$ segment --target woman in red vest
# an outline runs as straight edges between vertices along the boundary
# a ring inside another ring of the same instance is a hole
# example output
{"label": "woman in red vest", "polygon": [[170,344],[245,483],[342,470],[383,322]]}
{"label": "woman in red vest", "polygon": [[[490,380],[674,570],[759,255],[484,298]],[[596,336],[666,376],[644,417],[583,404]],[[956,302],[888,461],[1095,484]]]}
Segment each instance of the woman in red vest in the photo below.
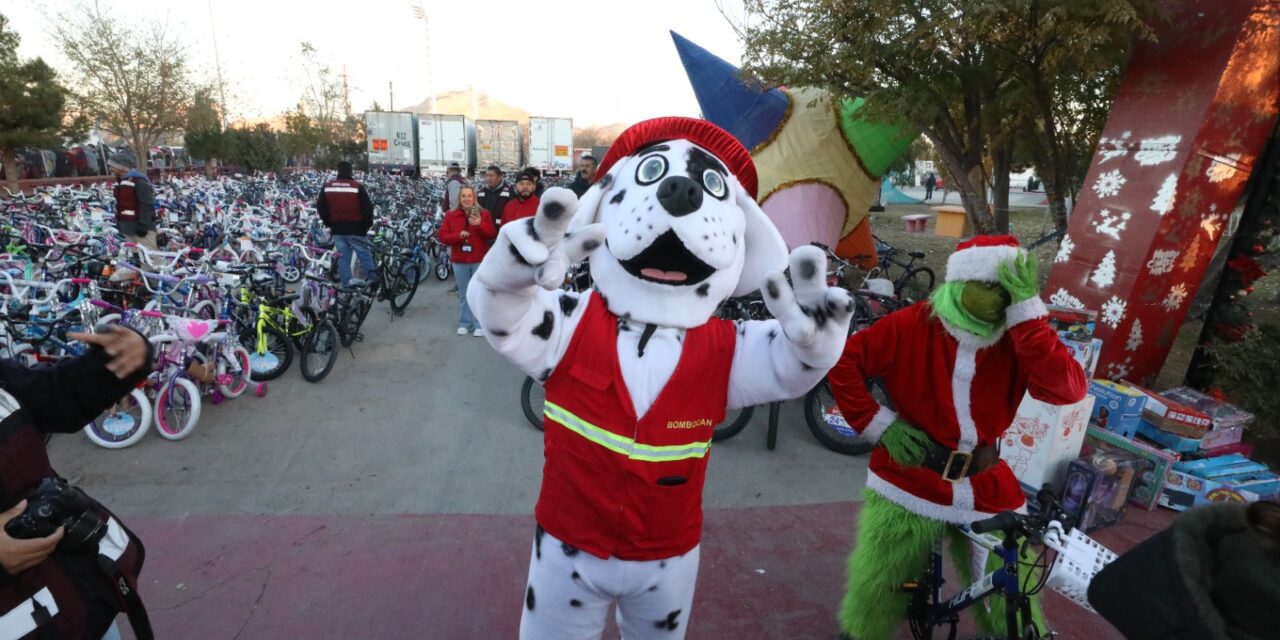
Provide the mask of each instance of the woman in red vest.
{"label": "woman in red vest", "polygon": [[477,337],[482,337],[484,333],[468,306],[467,297],[468,284],[486,253],[492,240],[497,237],[497,230],[490,213],[477,205],[476,189],[468,185],[460,188],[458,196],[459,207],[447,213],[438,233],[441,242],[450,247],[450,255],[457,281],[460,312],[457,335],[465,335],[470,332]]}

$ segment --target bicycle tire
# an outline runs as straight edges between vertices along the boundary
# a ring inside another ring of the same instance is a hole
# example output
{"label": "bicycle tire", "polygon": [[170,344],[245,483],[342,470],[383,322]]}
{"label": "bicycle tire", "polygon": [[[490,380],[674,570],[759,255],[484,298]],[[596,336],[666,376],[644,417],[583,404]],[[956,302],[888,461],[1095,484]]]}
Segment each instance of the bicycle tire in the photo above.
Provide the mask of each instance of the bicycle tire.
{"label": "bicycle tire", "polygon": [[110,415],[105,413],[91,421],[83,430],[89,440],[98,446],[109,449],[119,449],[129,447],[141,440],[150,428],[153,421],[151,404],[145,393],[139,389],[134,389],[122,400],[133,404],[123,410]]}
{"label": "bicycle tire", "polygon": [[250,379],[255,382],[264,382],[278,378],[287,371],[294,357],[294,346],[290,337],[272,325],[263,325],[263,332],[266,336],[266,348],[262,354],[258,352],[256,327],[245,330],[239,336],[240,344],[249,352],[251,365]]}
{"label": "bicycle tire", "polygon": [[442,255],[434,267],[436,278],[440,281],[447,281],[452,273],[452,265],[449,259],[446,255]]}
{"label": "bicycle tire", "polygon": [[843,433],[839,428],[828,423],[825,417],[827,407],[822,394],[830,395],[829,384],[825,378],[804,396],[805,421],[809,429],[820,444],[832,451],[845,455],[863,455],[874,449],[874,444],[862,438],[847,427],[850,433]]}
{"label": "bicycle tire", "polygon": [[[545,401],[545,394],[541,385],[530,376],[526,376],[521,388],[521,407],[524,415],[529,424],[539,431],[543,431],[544,428],[542,406]],[[535,402],[538,406],[534,406]]]}
{"label": "bicycle tire", "polygon": [[174,378],[162,389],[156,400],[154,415],[157,432],[165,439],[176,441],[188,437],[194,429],[200,418],[202,406],[201,396],[195,384],[184,378]]}
{"label": "bicycle tire", "polygon": [[404,262],[398,273],[392,278],[391,287],[388,298],[392,310],[401,314],[407,307],[414,297],[418,288],[418,265],[413,262]]}
{"label": "bicycle tire", "polygon": [[930,267],[917,267],[906,272],[902,278],[895,283],[895,295],[906,303],[911,304],[925,300],[932,291],[936,280],[935,274]]}
{"label": "bicycle tire", "polygon": [[423,253],[419,253],[414,260],[417,267],[417,280],[419,285],[431,277],[433,268],[430,257]]}
{"label": "bicycle tire", "polygon": [[220,355],[216,372],[220,381],[225,376],[230,376],[231,380],[228,384],[217,384],[218,391],[228,398],[236,398],[242,395],[248,389],[251,372],[250,356],[247,350],[241,346],[236,346],[231,349],[232,362]]}
{"label": "bicycle tire", "polygon": [[[338,357],[340,340],[337,330],[330,320],[326,319],[313,327],[304,343],[300,359],[300,371],[304,379],[309,382],[314,383],[321,381],[333,370]],[[319,355],[319,359],[314,364],[310,356]]]}
{"label": "bicycle tire", "polygon": [[742,432],[750,422],[753,416],[755,408],[752,406],[741,408],[736,410],[736,415],[732,409],[726,416],[726,420],[713,428],[712,442],[721,442],[729,439]]}

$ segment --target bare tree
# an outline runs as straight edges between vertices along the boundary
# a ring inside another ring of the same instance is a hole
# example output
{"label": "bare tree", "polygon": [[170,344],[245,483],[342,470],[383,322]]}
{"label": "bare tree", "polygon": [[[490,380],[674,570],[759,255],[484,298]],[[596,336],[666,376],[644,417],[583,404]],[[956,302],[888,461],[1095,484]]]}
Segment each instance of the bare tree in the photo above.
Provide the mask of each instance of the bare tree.
{"label": "bare tree", "polygon": [[61,51],[72,64],[71,84],[79,108],[103,131],[121,137],[130,143],[140,167],[144,167],[148,150],[168,136],[182,132],[186,124],[186,113],[192,94],[187,50],[170,29],[158,22],[134,22],[103,11],[98,3],[80,2],[56,18],[51,29]]}

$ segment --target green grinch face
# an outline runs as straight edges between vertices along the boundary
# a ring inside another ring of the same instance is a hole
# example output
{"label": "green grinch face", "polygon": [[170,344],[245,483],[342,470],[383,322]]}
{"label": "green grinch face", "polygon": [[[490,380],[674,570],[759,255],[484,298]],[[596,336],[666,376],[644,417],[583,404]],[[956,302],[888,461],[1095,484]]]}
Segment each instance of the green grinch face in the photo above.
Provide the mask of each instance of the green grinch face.
{"label": "green grinch face", "polygon": [[961,302],[965,309],[975,318],[984,322],[995,324],[1003,323],[1006,308],[1011,304],[1010,294],[998,283],[992,283],[973,281],[966,281],[964,287],[961,298]]}

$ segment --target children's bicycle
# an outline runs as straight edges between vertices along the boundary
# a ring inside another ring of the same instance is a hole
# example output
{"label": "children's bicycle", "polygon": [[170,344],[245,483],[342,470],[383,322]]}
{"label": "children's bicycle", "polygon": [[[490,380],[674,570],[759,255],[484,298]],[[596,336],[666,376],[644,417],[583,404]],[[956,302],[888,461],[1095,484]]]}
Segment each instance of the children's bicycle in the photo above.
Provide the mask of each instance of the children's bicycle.
{"label": "children's bicycle", "polygon": [[[1002,564],[949,599],[943,599],[943,561],[942,540],[935,543],[926,572],[922,579],[904,584],[902,590],[913,595],[908,610],[908,620],[912,635],[917,640],[932,640],[935,627],[949,626],[948,640],[955,639],[961,612],[997,594],[1003,595],[1007,635],[976,635],[969,640],[1044,640],[1056,637],[1054,632],[1039,628],[1032,615],[1032,598],[1047,585],[1084,608],[1093,611],[1087,600],[1089,582],[1105,566],[1116,558],[1115,554],[1071,526],[1070,519],[1047,484],[1037,495],[1038,509],[1033,516],[1007,511],[958,529],[979,547],[997,555]],[[1034,562],[1027,566],[1023,561],[1033,545],[1041,547]],[[1052,566],[1043,563],[1048,549],[1057,553]],[[1030,567],[1020,580],[1019,567]]]}

